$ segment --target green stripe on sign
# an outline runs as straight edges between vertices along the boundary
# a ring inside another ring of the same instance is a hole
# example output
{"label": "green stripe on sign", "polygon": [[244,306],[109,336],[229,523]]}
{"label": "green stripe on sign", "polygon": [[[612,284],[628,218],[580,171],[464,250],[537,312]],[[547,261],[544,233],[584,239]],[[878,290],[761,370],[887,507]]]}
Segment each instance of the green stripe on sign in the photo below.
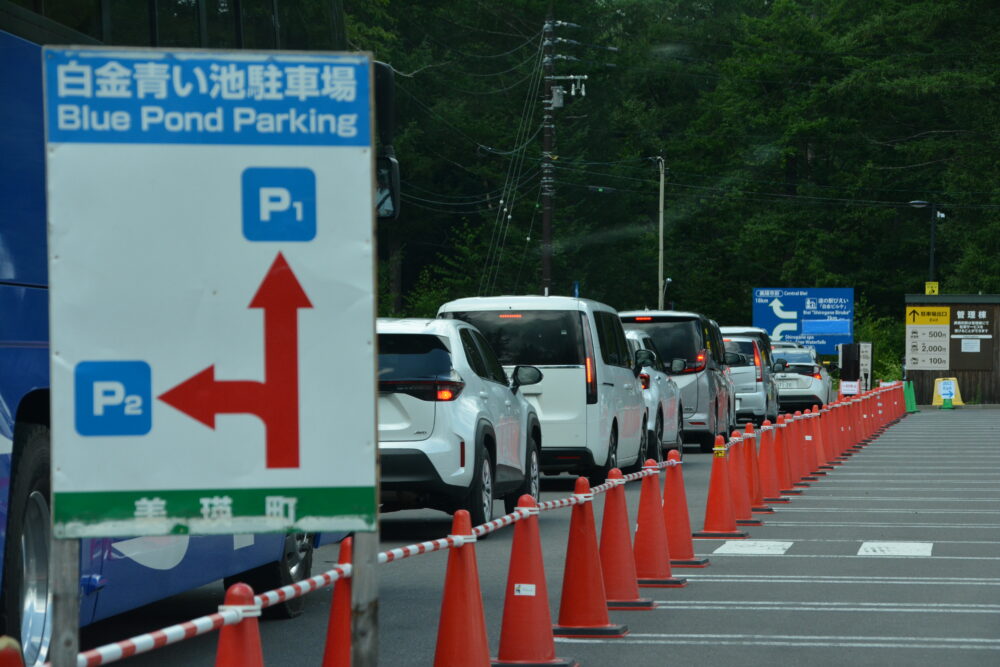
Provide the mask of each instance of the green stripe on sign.
{"label": "green stripe on sign", "polygon": [[272,532],[334,530],[372,530],[376,520],[376,495],[374,487],[347,487],[342,488],[224,489],[118,491],[112,492],[64,492],[53,495],[53,518],[57,537],[68,537],[169,534],[220,534],[236,532]]}

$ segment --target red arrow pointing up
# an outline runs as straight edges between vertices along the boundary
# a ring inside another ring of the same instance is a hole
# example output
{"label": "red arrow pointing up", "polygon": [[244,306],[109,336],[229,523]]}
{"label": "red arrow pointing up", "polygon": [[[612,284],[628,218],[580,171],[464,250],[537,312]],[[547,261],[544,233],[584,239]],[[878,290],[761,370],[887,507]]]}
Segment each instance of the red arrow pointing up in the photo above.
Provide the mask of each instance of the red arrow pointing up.
{"label": "red arrow pointing up", "polygon": [[313,306],[284,257],[279,253],[248,307],[264,309],[264,382],[248,381],[217,381],[212,365],[159,396],[167,404],[214,429],[216,414],[252,414],[264,421],[266,433],[266,468],[297,468],[299,464],[299,431],[297,310]]}

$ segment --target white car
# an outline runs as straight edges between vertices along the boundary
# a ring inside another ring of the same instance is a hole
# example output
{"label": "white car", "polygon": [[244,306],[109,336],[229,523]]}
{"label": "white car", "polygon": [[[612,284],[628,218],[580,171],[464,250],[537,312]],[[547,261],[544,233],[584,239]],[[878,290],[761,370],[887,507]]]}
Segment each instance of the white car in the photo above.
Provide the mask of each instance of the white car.
{"label": "white car", "polygon": [[[653,363],[642,368],[640,379],[646,401],[647,414],[651,415],[647,452],[643,459],[651,458],[657,461],[663,460],[664,452],[674,448],[683,454],[683,414],[679,387],[667,373],[663,364],[658,357],[654,357]],[[644,349],[656,354],[655,346],[650,336],[639,331],[626,331],[626,337],[634,353]],[[679,359],[672,362],[673,372],[681,372],[686,366],[686,360]]]}
{"label": "white car", "polygon": [[514,368],[511,381],[480,331],[460,321],[433,319],[378,319],[376,325],[378,341],[378,428],[381,465],[381,498],[383,511],[428,507],[450,512],[467,508],[475,525],[492,520],[494,500],[502,496],[508,513],[513,510],[520,496],[527,493],[538,499],[542,434],[537,411],[524,397],[521,387],[538,383],[543,378],[539,369],[524,365]]}
{"label": "white car", "polygon": [[467,321],[482,331],[504,365],[530,364],[542,370],[545,379],[523,392],[537,411],[545,436],[541,452],[543,471],[548,473],[571,472],[588,475],[592,482],[603,483],[610,468],[640,463],[646,444],[648,418],[638,376],[641,368],[634,360],[616,311],[607,305],[584,299],[560,296],[503,296],[464,298],[444,304],[439,310],[439,317]]}
{"label": "white car", "polygon": [[814,405],[821,406],[829,402],[832,397],[832,380],[826,368],[816,361],[814,349],[788,348],[774,351],[776,367],[786,363],[784,370],[776,373],[775,378],[778,385],[778,397],[781,410],[785,412],[808,409]]}

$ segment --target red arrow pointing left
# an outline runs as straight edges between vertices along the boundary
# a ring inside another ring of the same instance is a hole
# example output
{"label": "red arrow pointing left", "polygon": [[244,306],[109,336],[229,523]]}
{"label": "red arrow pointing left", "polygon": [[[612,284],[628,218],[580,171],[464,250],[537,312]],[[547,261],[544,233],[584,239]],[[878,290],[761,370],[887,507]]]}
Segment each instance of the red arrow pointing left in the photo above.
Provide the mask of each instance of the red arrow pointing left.
{"label": "red arrow pointing left", "polygon": [[216,414],[252,414],[261,419],[266,429],[266,468],[297,468],[299,464],[299,404],[297,311],[301,308],[313,308],[311,303],[284,257],[279,253],[248,307],[264,309],[264,382],[215,379],[214,365],[210,366],[159,396],[159,399],[214,430]]}

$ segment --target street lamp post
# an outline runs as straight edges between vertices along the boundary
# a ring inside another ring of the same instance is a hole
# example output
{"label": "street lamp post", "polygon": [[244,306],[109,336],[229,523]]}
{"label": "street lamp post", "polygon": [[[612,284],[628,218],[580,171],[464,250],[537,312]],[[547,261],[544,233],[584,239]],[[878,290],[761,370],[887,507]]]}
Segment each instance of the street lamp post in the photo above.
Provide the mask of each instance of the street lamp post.
{"label": "street lamp post", "polygon": [[936,227],[938,218],[944,218],[945,214],[939,211],[936,203],[929,202],[921,200],[913,200],[908,203],[915,208],[924,208],[929,206],[931,210],[930,242],[929,247],[929,258],[928,281],[935,282],[935,269]]}
{"label": "street lamp post", "polygon": [[659,248],[658,271],[658,309],[663,311],[664,305],[664,294],[666,286],[664,282],[664,191],[665,169],[665,161],[661,155],[656,158],[659,169]]}

